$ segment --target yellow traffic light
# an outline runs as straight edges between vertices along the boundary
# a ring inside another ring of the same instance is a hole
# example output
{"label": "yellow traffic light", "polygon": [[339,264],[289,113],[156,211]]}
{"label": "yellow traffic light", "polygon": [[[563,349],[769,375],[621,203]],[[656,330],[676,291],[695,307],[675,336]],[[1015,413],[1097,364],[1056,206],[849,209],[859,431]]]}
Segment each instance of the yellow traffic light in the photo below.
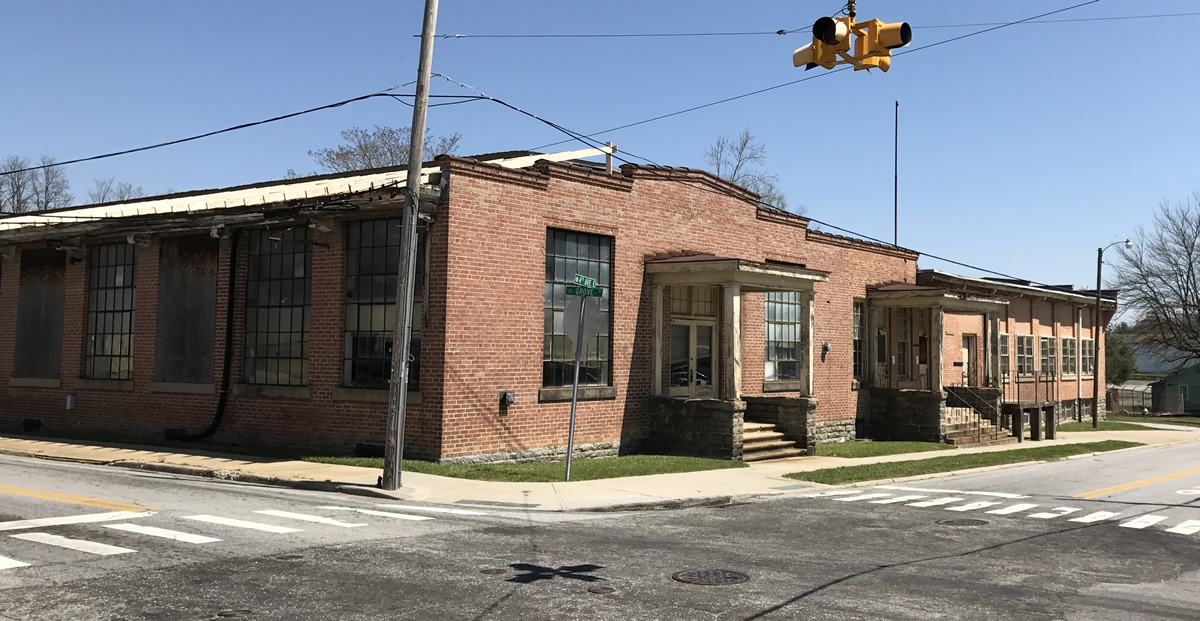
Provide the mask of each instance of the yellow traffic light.
{"label": "yellow traffic light", "polygon": [[850,28],[851,22],[846,18],[835,19],[827,17],[821,17],[813,25],[813,39],[811,43],[793,51],[793,63],[795,67],[805,66],[807,70],[819,65],[830,69],[837,64],[839,52],[843,55],[850,50]]}
{"label": "yellow traffic light", "polygon": [[[888,23],[875,19],[856,23],[852,11],[849,17],[832,18],[823,16],[813,24],[813,42],[795,50],[793,54],[793,65],[797,67],[804,66],[807,70],[819,66],[830,69],[839,64],[851,64],[857,70],[876,68],[886,72],[890,67],[891,50],[907,45],[912,39],[911,27],[905,22]],[[854,54],[850,53],[852,34],[854,38]]]}
{"label": "yellow traffic light", "polygon": [[886,72],[890,67],[891,50],[907,45],[912,39],[911,28],[907,22],[888,23],[874,19],[855,24],[854,32],[857,36],[854,43],[854,60],[855,70],[865,69],[874,67]]}

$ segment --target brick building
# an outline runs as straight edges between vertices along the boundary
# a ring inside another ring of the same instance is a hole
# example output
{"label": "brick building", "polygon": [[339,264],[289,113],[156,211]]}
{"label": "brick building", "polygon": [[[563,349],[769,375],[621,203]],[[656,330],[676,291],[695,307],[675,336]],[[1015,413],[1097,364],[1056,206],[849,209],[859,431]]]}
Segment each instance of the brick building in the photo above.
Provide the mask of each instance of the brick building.
{"label": "brick building", "polygon": [[[615,171],[576,159],[599,151],[547,155],[511,153],[469,159],[443,156],[423,170],[413,374],[409,382],[406,456],[446,461],[560,458],[565,450],[574,348],[570,321],[581,298],[564,295],[576,274],[595,278],[604,295],[587,302],[598,321],[583,358],[576,449],[591,456],[644,449],[748,459],[801,454],[817,443],[877,434],[889,424],[871,417],[890,398],[873,393],[875,385],[899,391],[921,388],[944,406],[946,394],[912,382],[879,348],[903,351],[921,342],[915,331],[877,330],[884,312],[928,322],[929,314],[894,306],[899,287],[919,288],[915,252],[810,230],[806,219],[764,208],[755,195],[700,170],[626,165]],[[371,454],[384,443],[404,170],[378,169],[0,218],[0,431],[85,434],[142,440],[206,435],[216,442],[299,447]],[[1003,306],[985,296],[944,295],[942,308],[991,312]],[[924,351],[944,348],[926,329]]]}

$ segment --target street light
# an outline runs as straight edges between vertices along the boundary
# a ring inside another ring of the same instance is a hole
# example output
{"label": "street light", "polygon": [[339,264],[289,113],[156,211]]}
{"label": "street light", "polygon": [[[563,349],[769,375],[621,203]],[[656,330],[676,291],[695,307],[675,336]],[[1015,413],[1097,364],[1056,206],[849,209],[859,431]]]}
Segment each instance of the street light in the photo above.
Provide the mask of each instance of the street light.
{"label": "street light", "polygon": [[1098,428],[1099,416],[1098,418],[1100,386],[1102,380],[1098,373],[1099,337],[1099,329],[1101,313],[1101,277],[1104,251],[1118,244],[1124,243],[1126,249],[1133,249],[1133,243],[1127,239],[1122,242],[1115,242],[1104,247],[1098,249],[1096,291],[1096,300],[1093,325],[1093,387],[1092,424],[1093,428]]}

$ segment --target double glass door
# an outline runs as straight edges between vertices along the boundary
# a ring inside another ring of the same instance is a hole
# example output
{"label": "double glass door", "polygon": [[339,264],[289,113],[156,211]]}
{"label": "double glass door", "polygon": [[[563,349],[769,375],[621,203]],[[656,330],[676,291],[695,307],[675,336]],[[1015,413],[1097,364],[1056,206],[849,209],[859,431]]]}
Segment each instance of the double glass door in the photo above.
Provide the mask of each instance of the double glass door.
{"label": "double glass door", "polygon": [[715,396],[716,371],[713,358],[716,332],[715,321],[676,321],[671,324],[670,378],[669,395],[676,397],[701,398],[711,398]]}

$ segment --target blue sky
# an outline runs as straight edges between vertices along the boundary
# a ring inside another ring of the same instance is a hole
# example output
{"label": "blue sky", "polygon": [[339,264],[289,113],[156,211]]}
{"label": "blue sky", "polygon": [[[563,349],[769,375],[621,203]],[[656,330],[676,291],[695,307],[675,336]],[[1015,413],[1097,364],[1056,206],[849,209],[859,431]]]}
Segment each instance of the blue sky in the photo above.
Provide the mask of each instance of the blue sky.
{"label": "blue sky", "polygon": [[[1132,235],[1163,199],[1177,200],[1200,188],[1196,70],[1188,58],[1200,16],[1159,19],[1019,25],[895,58],[888,74],[847,71],[599,137],[664,165],[704,167],[703,152],[713,139],[749,128],[766,144],[770,164],[791,204],[804,204],[814,218],[883,239],[892,239],[892,102],[900,100],[900,244],[1036,281],[1085,285],[1094,281],[1095,248]],[[72,159],[169,140],[322,105],[414,80],[423,1],[65,2],[7,3],[1,14],[8,27],[0,45],[0,154]],[[803,32],[817,17],[838,11],[840,0],[595,2],[445,0],[440,4],[439,33],[513,34],[803,31],[790,35],[666,38],[437,39],[433,70],[575,130],[588,133],[814,75],[791,66],[791,51],[809,40]],[[335,144],[342,128],[410,124],[411,109],[381,98],[178,146],[66,167],[77,198],[83,199],[94,178],[117,177],[154,193],[229,186],[316,171],[307,150]],[[983,2],[920,0],[863,0],[858,17],[910,22],[916,47],[982,29],[929,26],[1016,20],[1075,4],[1082,0]],[[434,133],[462,133],[461,154],[530,148],[564,138],[554,130],[487,101],[431,109],[428,125]],[[1054,17],[1072,18],[1200,12],[1197,0],[1104,0]],[[971,274],[971,270],[923,258],[921,266]],[[439,81],[436,94],[466,94],[456,85]]]}

